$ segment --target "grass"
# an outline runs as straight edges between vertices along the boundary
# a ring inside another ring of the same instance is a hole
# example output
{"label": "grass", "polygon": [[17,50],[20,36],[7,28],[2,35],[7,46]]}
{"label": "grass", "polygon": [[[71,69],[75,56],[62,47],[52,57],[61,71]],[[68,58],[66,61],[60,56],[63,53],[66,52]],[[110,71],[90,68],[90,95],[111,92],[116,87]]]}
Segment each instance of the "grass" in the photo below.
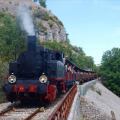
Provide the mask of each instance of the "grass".
{"label": "grass", "polygon": [[100,95],[101,95],[101,91],[99,90],[95,91]]}
{"label": "grass", "polygon": [[95,85],[91,85],[90,88],[92,91],[96,91],[99,95],[101,95],[101,91],[98,89],[97,91],[94,86]]}

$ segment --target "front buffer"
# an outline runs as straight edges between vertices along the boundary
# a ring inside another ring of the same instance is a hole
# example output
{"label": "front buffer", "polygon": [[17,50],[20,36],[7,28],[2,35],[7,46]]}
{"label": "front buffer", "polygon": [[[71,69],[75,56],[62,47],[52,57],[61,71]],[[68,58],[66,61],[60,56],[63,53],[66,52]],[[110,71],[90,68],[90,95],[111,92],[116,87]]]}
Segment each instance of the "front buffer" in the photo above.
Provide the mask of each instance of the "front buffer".
{"label": "front buffer", "polygon": [[46,102],[50,102],[53,101],[54,97],[55,99],[56,93],[56,89],[54,85],[38,84],[40,85],[17,85],[5,84],[3,87],[3,91],[5,92],[7,100],[13,102],[15,102],[19,100],[23,101],[32,100],[37,100],[41,102],[42,103]]}

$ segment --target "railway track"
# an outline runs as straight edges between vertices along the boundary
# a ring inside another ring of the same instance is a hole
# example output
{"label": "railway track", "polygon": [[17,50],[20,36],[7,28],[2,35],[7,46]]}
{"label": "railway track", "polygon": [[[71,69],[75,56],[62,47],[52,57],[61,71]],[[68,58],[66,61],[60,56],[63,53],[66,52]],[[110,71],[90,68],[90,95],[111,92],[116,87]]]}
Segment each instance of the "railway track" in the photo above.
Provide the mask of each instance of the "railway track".
{"label": "railway track", "polygon": [[31,120],[29,119],[36,120],[40,120],[38,119],[46,120],[49,116],[54,110],[57,106],[61,100],[67,93],[67,92],[60,95],[51,103],[47,104],[43,106],[34,104],[33,103],[25,105],[24,106],[20,104],[15,106],[16,105],[14,105],[9,108],[8,107],[7,105],[6,108],[6,109],[1,111],[0,114],[0,120]]}
{"label": "railway track", "polygon": [[[2,116],[1,119],[5,119],[6,120],[6,118],[4,118],[6,116],[7,117],[7,116],[10,116],[12,114],[8,112],[18,112],[18,115],[20,112],[27,112],[23,110],[20,110],[19,108],[17,109],[17,107],[11,107],[11,108],[8,108],[5,110],[4,111],[0,112],[0,116]],[[38,112],[44,112],[44,107],[39,108],[39,109],[36,110],[32,113],[26,118],[24,120],[30,120],[31,118],[34,117]],[[7,113],[7,115],[5,115]],[[3,116],[4,116],[4,117]],[[3,118],[2,117],[3,117]],[[14,118],[13,119],[14,119]],[[22,119],[23,119],[23,118]]]}

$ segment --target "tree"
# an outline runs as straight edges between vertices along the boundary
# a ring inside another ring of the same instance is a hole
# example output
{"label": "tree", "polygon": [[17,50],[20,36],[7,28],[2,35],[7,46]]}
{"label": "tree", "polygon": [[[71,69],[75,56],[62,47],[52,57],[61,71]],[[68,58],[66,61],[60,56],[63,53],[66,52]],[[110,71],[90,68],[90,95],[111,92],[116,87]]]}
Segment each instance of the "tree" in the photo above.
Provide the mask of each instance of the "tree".
{"label": "tree", "polygon": [[66,33],[66,40],[70,39],[68,37],[68,35],[70,34]]}
{"label": "tree", "polygon": [[17,59],[18,55],[22,52],[26,50],[27,46],[26,41],[26,37],[25,32],[21,30],[19,25],[17,21],[12,18],[9,14],[5,13],[4,17],[1,19],[3,26],[0,26],[0,32],[1,30],[0,35],[0,54],[1,60],[5,62],[5,61],[9,63],[9,62]]}
{"label": "tree", "polygon": [[100,67],[101,73],[102,74],[104,78],[104,82],[107,88],[109,89],[114,93],[119,96],[120,96],[120,48],[113,48],[110,52],[109,50],[104,53],[102,57],[102,66]]}
{"label": "tree", "polygon": [[45,8],[47,7],[46,2],[46,0],[39,0],[41,6]]}

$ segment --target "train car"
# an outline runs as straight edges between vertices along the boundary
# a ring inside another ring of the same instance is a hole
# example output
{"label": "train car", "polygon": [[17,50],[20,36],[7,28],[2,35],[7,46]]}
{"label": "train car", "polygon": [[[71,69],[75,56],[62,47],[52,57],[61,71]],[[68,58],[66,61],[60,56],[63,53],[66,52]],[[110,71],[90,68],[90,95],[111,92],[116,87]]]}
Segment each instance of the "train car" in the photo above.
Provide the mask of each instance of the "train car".
{"label": "train car", "polygon": [[[71,61],[67,59],[63,64],[64,55],[61,51],[49,50],[44,48],[44,46],[38,45],[36,45],[36,36],[28,36],[27,39],[28,46],[28,50],[24,52],[19,55],[17,61],[10,62],[9,65],[9,72],[8,83],[3,85],[3,91],[5,92],[7,100],[12,101],[10,102],[15,102],[19,100],[22,102],[28,100],[37,100],[41,102],[41,103],[45,102],[49,102],[53,101],[58,93],[63,92],[67,92],[65,91],[72,87],[75,82],[76,81],[83,82],[97,78],[97,74],[93,72],[83,70],[74,65]],[[71,72],[67,70],[68,64],[72,66],[74,66],[74,71],[77,71],[75,72]]]}

